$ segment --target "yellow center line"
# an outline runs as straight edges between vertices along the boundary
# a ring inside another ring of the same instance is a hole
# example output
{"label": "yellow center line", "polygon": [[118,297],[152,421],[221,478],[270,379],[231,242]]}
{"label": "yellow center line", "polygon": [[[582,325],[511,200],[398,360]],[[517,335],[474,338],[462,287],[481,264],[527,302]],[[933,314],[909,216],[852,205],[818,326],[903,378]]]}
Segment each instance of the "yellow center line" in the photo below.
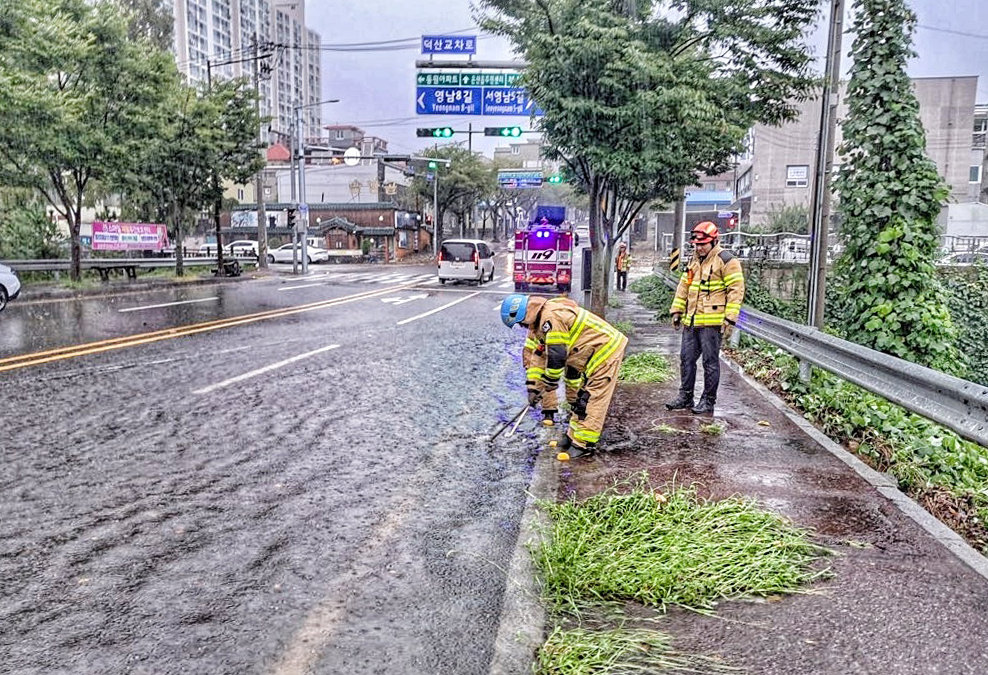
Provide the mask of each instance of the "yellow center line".
{"label": "yellow center line", "polygon": [[98,353],[212,331],[335,306],[408,288],[412,284],[403,284],[382,289],[291,307],[176,327],[161,330],[54,349],[0,359],[0,372],[8,371],[86,355]]}

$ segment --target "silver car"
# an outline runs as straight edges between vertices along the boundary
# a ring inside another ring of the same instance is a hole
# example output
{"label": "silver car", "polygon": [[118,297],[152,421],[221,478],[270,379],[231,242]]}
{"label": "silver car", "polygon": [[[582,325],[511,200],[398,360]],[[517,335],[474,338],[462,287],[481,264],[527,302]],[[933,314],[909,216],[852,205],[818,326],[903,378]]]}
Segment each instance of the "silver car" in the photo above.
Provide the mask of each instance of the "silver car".
{"label": "silver car", "polygon": [[0,312],[5,308],[9,300],[14,299],[18,296],[21,288],[20,280],[18,278],[15,271],[6,265],[0,264]]}

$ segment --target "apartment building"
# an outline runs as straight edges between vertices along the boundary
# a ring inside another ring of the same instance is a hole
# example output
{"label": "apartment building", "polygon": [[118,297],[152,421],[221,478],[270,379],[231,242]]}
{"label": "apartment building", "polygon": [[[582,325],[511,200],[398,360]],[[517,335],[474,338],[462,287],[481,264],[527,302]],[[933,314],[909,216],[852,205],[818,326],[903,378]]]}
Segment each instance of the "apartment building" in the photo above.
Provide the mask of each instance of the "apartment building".
{"label": "apartment building", "polygon": [[303,1],[275,3],[264,0],[173,0],[174,32],[174,52],[179,69],[191,82],[203,82],[211,78],[253,77],[255,73],[255,45],[263,45],[261,53],[268,55],[260,61],[261,115],[272,117],[270,125],[274,137],[287,135],[293,127],[295,106],[302,104],[302,123],[306,137],[320,136],[321,112],[317,103],[321,98],[320,36],[306,27]]}
{"label": "apartment building", "polygon": [[[742,211],[742,221],[754,225],[763,225],[771,213],[785,206],[800,205],[809,207],[811,201],[821,106],[819,98],[800,103],[798,120],[780,127],[757,126],[752,130],[748,155],[739,163],[735,188],[737,199],[731,208]],[[957,77],[917,78],[913,81],[920,108],[920,117],[926,133],[927,152],[950,187],[950,203],[972,202],[976,187],[980,187],[980,161],[973,158],[972,131],[975,127],[977,76]],[[838,120],[847,117],[843,85],[839,94]],[[842,137],[839,124],[835,146],[841,145]],[[833,160],[839,170],[840,155]],[[984,148],[984,131],[980,140]]]}

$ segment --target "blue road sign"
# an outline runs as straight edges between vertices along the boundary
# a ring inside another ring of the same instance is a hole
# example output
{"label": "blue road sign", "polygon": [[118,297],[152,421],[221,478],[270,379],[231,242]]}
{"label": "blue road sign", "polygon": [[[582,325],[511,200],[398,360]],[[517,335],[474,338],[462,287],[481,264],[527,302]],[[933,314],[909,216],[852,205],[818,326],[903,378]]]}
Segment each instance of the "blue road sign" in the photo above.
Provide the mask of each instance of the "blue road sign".
{"label": "blue road sign", "polygon": [[519,87],[478,87],[456,86],[418,86],[416,90],[416,113],[424,115],[440,115],[444,114],[461,115],[520,116],[541,115],[540,111],[524,89]]}
{"label": "blue road sign", "polygon": [[499,186],[508,189],[514,189],[537,188],[542,187],[543,181],[543,175],[541,171],[500,171],[498,174],[498,180]]}
{"label": "blue road sign", "polygon": [[482,88],[476,87],[423,87],[419,86],[416,93],[416,112],[420,114],[433,115],[442,114],[465,115],[481,115],[481,104]]}
{"label": "blue road sign", "polygon": [[423,35],[421,38],[421,54],[476,54],[476,43],[477,39],[476,35],[459,36],[453,35],[449,36],[437,35]]}

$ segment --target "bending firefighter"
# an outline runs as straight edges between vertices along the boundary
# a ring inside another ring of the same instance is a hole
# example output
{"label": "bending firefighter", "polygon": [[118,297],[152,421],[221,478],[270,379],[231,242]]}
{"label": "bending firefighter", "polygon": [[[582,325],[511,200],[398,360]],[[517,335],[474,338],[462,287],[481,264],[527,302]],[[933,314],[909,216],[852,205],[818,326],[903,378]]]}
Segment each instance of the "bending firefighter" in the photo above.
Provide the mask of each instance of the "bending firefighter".
{"label": "bending firefighter", "polygon": [[[522,363],[526,373],[526,388],[530,391],[536,387],[536,382],[544,377],[547,358],[545,342],[538,338],[534,329],[529,328],[522,354]],[[529,404],[533,406],[540,403],[543,416],[543,423],[548,426],[552,426],[558,409],[558,386],[543,390],[541,396],[534,398],[530,396]],[[567,403],[572,407],[576,400],[578,391],[583,382],[582,373],[567,367],[564,378]],[[547,300],[536,296],[529,301],[536,304],[549,303],[565,305],[579,309],[578,303],[568,298],[560,297]]]}
{"label": "bending firefighter", "polygon": [[[721,248],[718,243],[718,229],[714,223],[706,221],[696,225],[691,232],[691,241],[695,247],[695,254],[680,279],[670,311],[675,329],[683,327],[680,354],[681,386],[678,397],[665,405],[668,410],[689,409],[696,414],[714,413],[720,374],[719,355],[722,339],[729,336],[738,318],[745,292],[744,280],[740,262],[731,252]],[[704,375],[704,387],[699,403],[694,406],[694,392],[698,357],[702,356]]]}
{"label": "bending firefighter", "polygon": [[[554,391],[565,374],[568,401],[572,411],[566,436],[560,448],[574,458],[591,454],[599,441],[608,409],[616,387],[618,374],[627,344],[627,338],[619,331],[599,317],[569,301],[548,300],[535,296],[514,294],[505,298],[501,306],[502,321],[509,327],[519,324],[528,328],[536,346],[540,343],[545,345],[545,366],[538,378],[527,380],[529,405],[536,405],[547,391]],[[538,357],[533,353],[533,364]]]}

